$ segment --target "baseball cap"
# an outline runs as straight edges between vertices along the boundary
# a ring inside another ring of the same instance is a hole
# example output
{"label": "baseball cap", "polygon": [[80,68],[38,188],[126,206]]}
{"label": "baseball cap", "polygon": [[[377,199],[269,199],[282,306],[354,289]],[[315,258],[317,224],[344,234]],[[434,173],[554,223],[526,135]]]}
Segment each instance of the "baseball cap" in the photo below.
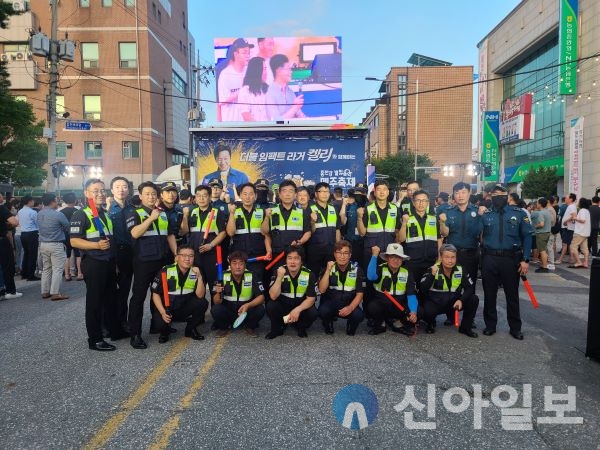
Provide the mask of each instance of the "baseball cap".
{"label": "baseball cap", "polygon": [[387,247],[386,252],[379,255],[383,258],[387,258],[385,257],[392,255],[398,256],[402,258],[407,260],[411,258],[409,256],[404,254],[402,245],[397,243],[390,243]]}
{"label": "baseball cap", "polygon": [[501,192],[506,193],[508,192],[507,188],[500,184],[496,184],[491,190],[491,192]]}
{"label": "baseball cap", "polygon": [[268,179],[262,178],[258,178],[254,184],[254,185],[256,188],[263,187],[268,189],[270,183]]}
{"label": "baseball cap", "polygon": [[241,48],[254,48],[254,45],[247,42],[244,38],[238,38],[231,44],[230,49],[231,54]]}
{"label": "baseball cap", "polygon": [[222,181],[218,178],[213,178],[209,180],[208,185],[211,186],[218,185],[221,189],[223,186],[223,185]]}
{"label": "baseball cap", "polygon": [[174,182],[166,182],[162,184],[161,189],[162,192],[171,191],[178,191],[177,186]]}
{"label": "baseball cap", "polygon": [[366,194],[367,192],[367,186],[363,183],[358,183],[355,185],[354,192],[356,194]]}

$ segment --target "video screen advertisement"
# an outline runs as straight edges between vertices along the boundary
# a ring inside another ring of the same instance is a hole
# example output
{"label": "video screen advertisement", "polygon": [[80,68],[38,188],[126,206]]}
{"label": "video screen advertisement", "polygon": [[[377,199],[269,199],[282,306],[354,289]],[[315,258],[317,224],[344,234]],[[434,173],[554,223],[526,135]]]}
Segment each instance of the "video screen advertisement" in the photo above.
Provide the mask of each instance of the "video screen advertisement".
{"label": "video screen advertisement", "polygon": [[322,139],[318,140],[306,139],[214,139],[197,140],[196,147],[198,181],[202,184],[208,184],[209,180],[216,178],[221,180],[233,199],[235,187],[247,182],[254,182],[261,177],[269,180],[271,188],[275,187],[285,179],[291,179],[299,186],[313,185],[321,181],[328,182],[332,187],[342,187],[344,191],[365,179],[364,154],[364,139]]}
{"label": "video screen advertisement", "polygon": [[341,59],[342,41],[340,36],[311,37],[216,38],[214,42],[215,58],[215,73],[217,81],[217,122],[293,122],[305,120],[341,121],[342,109],[342,63]]}

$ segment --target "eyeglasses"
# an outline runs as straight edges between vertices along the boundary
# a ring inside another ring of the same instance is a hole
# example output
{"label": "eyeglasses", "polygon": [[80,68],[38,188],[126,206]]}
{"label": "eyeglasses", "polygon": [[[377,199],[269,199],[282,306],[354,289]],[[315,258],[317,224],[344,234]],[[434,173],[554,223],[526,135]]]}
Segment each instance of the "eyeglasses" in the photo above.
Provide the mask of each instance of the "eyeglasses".
{"label": "eyeglasses", "polygon": [[194,258],[195,255],[193,254],[177,254],[177,256],[187,259],[191,259]]}
{"label": "eyeglasses", "polygon": [[429,203],[429,200],[427,199],[415,199],[414,202],[417,203]]}
{"label": "eyeglasses", "polygon": [[316,192],[319,193],[328,193],[329,195],[330,191],[328,190],[320,190]]}
{"label": "eyeglasses", "polygon": [[351,252],[347,251],[341,251],[337,250],[339,251],[335,251],[335,253],[343,256],[350,256],[351,254]]}
{"label": "eyeglasses", "polygon": [[89,191],[87,192],[95,196],[100,195],[106,194],[106,190],[104,189],[99,190]]}

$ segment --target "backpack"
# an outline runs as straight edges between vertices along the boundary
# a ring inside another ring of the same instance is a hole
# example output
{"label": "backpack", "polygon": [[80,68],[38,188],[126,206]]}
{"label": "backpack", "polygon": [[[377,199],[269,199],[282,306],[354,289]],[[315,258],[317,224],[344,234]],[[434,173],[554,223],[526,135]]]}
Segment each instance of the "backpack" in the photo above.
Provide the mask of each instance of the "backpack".
{"label": "backpack", "polygon": [[559,211],[557,211],[556,214],[556,220],[555,224],[551,227],[551,231],[550,229],[551,234],[556,234],[560,233],[561,228],[562,224],[562,217]]}

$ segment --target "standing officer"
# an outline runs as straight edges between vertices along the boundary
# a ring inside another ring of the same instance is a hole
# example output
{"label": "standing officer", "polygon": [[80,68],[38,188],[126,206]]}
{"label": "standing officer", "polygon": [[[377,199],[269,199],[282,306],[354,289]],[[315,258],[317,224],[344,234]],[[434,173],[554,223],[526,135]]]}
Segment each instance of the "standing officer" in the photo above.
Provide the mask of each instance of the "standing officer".
{"label": "standing officer", "polygon": [[532,240],[533,229],[526,213],[520,207],[507,205],[508,195],[506,188],[500,185],[496,185],[491,192],[492,209],[484,213],[482,217],[483,224],[482,259],[482,278],[484,293],[484,318],[486,327],[482,333],[487,336],[491,336],[496,332],[497,318],[496,301],[499,284],[503,286],[507,304],[507,316],[511,336],[518,340],[522,340],[518,288],[520,275],[526,275],[528,271]]}
{"label": "standing officer", "polygon": [[[169,339],[169,325],[173,320],[186,321],[185,336],[190,337],[194,340],[203,340],[204,336],[197,331],[196,327],[203,322],[205,313],[209,305],[205,297],[205,288],[199,268],[193,265],[195,253],[191,246],[180,246],[175,257],[175,263],[164,266],[156,275],[151,287],[153,301],[158,313],[153,316],[154,328],[160,331],[158,343],[166,343]],[[166,273],[168,292],[170,303],[169,310],[165,308],[164,290],[162,278],[162,272]]]}
{"label": "standing officer", "polygon": [[[183,210],[177,205],[178,195],[177,185],[172,181],[170,182],[166,182],[162,184],[160,192],[160,201],[157,207],[166,213],[169,224],[171,228],[170,232],[175,238],[176,243],[179,237],[180,226],[183,216]],[[175,252],[173,252],[168,254],[166,263],[171,265],[174,261]]]}
{"label": "standing officer", "polygon": [[[238,251],[243,251],[249,258],[253,258],[266,255],[269,260],[272,255],[270,236],[263,234],[261,230],[261,226],[265,218],[265,213],[264,209],[256,204],[256,187],[249,182],[238,187],[240,194],[242,204],[231,211],[227,225],[227,233],[232,239],[231,252]],[[257,280],[263,280],[265,261],[257,261],[247,264],[248,270],[253,273]]]}
{"label": "standing officer", "polygon": [[272,277],[269,292],[270,299],[265,307],[271,323],[271,330],[265,337],[270,340],[282,335],[284,331],[284,323],[291,323],[296,324],[298,337],[303,338],[307,337],[306,329],[311,326],[318,316],[318,312],[314,305],[317,292],[316,279],[315,275],[302,265],[304,257],[304,250],[297,246],[290,246],[286,251],[286,264],[279,267]]}
{"label": "standing officer", "polygon": [[283,251],[289,246],[301,246],[307,243],[311,236],[311,227],[310,210],[305,210],[294,205],[297,188],[295,184],[292,180],[285,180],[280,184],[279,191],[280,204],[266,211],[266,217],[261,227],[264,234],[268,234],[271,238],[272,252],[275,257]]}
{"label": "standing officer", "polygon": [[331,196],[330,187],[328,183],[320,182],[315,185],[315,194],[316,202],[309,206],[311,213],[312,234],[307,247],[307,267],[315,274],[320,274],[327,264],[332,258],[335,243],[340,240],[340,225],[338,215],[333,205],[328,203]]}
{"label": "standing officer", "polygon": [[342,240],[335,243],[334,252],[335,261],[329,261],[318,284],[321,294],[321,301],[318,309],[326,334],[334,334],[333,317],[347,319],[346,332],[350,337],[354,335],[358,326],[364,319],[364,314],[360,306],[363,296],[365,280],[363,270],[355,263],[351,263],[352,247],[348,241]]}
{"label": "standing officer", "polygon": [[[133,348],[144,349],[148,347],[141,336],[141,331],[143,315],[143,307],[149,288],[157,273],[166,263],[170,258],[169,253],[176,254],[175,226],[169,223],[167,214],[158,208],[158,188],[152,181],[142,182],[138,187],[142,204],[139,208],[128,212],[126,216],[126,224],[133,240],[133,257],[134,276],[132,294],[129,306],[129,329],[131,336],[130,343]],[[157,313],[152,301],[150,310],[153,315]],[[151,328],[151,332],[159,331]]]}
{"label": "standing officer", "polygon": [[269,187],[270,183],[268,179],[262,178],[258,178],[254,184],[256,189],[256,193],[257,199],[255,204],[265,210],[272,207],[276,206],[274,202],[269,201]]}
{"label": "standing officer", "polygon": [[457,260],[457,248],[450,244],[443,244],[440,250],[440,262],[433,265],[424,275],[420,283],[420,288],[424,296],[423,304],[419,315],[427,324],[426,332],[430,334],[435,333],[435,317],[441,313],[453,315],[454,310],[463,310],[463,316],[458,332],[472,338],[476,338],[477,334],[471,330],[474,317],[480,300],[475,294],[475,288],[470,276],[461,266],[456,264]]}
{"label": "standing officer", "polygon": [[367,200],[366,197],[367,189],[361,182],[355,188],[348,189],[348,196],[343,199],[341,206],[339,215],[342,226],[342,238],[352,244],[352,254],[355,260],[360,264],[363,256],[363,239],[358,230],[358,208],[365,208]]}
{"label": "standing officer", "polygon": [[116,246],[111,241],[113,228],[111,219],[102,207],[106,199],[105,185],[100,179],[90,179],[85,184],[85,197],[94,203],[98,211],[98,219],[101,224],[102,231],[94,220],[91,209],[87,206],[75,212],[72,217],[70,225],[70,239],[71,247],[82,250],[82,260],[81,265],[86,287],[86,308],[85,317],[89,348],[98,351],[109,351],[116,350],[115,346],[104,341],[102,335],[102,320],[104,311],[105,325],[114,340],[120,338],[119,332],[115,291],[116,287]]}
{"label": "standing officer", "polygon": [[215,321],[217,332],[217,337],[225,337],[229,332],[230,328],[240,314],[248,313],[243,323],[246,334],[252,337],[257,337],[256,329],[265,313],[264,304],[265,295],[262,280],[246,269],[247,254],[241,251],[231,251],[229,259],[230,269],[224,272],[222,285],[218,280],[213,290],[213,305],[211,309],[211,313]]}

